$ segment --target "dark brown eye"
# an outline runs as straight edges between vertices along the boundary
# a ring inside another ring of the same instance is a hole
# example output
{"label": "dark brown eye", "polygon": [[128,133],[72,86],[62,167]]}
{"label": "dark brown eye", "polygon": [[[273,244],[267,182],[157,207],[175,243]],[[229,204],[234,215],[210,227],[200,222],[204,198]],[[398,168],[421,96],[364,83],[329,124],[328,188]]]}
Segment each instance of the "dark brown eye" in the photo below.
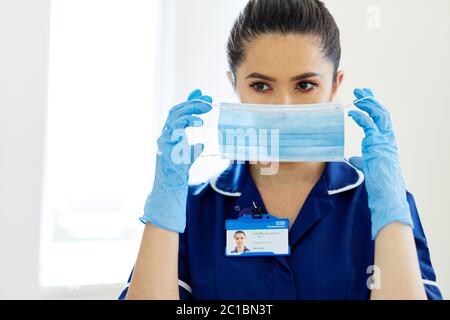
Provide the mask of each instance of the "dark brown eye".
{"label": "dark brown eye", "polygon": [[303,82],[298,84],[299,89],[306,91],[311,89],[315,86],[312,83],[308,82]]}
{"label": "dark brown eye", "polygon": [[269,89],[268,85],[264,83],[258,82],[259,83],[254,83],[249,86],[253,88],[257,91],[260,92],[264,92],[268,90]]}

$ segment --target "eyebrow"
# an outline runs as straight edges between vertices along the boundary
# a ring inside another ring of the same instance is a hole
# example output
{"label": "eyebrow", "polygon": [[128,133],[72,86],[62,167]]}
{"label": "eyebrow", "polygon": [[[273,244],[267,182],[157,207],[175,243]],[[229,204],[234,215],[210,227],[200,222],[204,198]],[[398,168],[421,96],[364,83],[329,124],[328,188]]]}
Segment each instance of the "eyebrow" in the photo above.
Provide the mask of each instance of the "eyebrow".
{"label": "eyebrow", "polygon": [[[256,72],[250,73],[252,74],[247,75],[246,79],[252,78],[256,78],[273,82],[276,82],[277,80],[278,79],[268,76]],[[293,77],[292,76],[291,81],[295,81],[302,80],[312,77],[316,76],[320,76],[320,74],[313,72],[308,72],[301,74]]]}

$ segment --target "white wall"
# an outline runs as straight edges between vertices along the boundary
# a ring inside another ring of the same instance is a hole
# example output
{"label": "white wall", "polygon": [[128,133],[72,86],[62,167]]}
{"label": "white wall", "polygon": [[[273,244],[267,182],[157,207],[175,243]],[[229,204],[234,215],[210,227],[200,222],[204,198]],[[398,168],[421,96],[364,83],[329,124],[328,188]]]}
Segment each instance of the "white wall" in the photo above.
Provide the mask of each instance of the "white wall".
{"label": "white wall", "polygon": [[46,114],[48,53],[50,10],[50,0],[0,0],[0,253],[1,257],[0,274],[0,299],[108,299],[117,297],[122,289],[122,285],[97,286],[66,288],[41,288],[38,283],[39,250],[39,234],[42,199],[44,129]]}
{"label": "white wall", "polygon": [[[353,87],[360,86],[371,86],[380,99],[390,110],[400,149],[402,167],[408,188],[414,195],[431,252],[431,257],[444,298],[450,298],[450,256],[448,248],[450,244],[450,211],[445,204],[450,190],[449,182],[450,178],[450,127],[443,122],[450,118],[450,41],[450,22],[448,18],[450,11],[450,1],[444,0],[421,1],[417,0],[378,0],[328,0],[326,2],[335,16],[343,36],[343,67],[348,75],[342,89],[343,100],[348,101]],[[368,16],[366,12],[370,5],[376,5],[380,11],[380,30],[371,30],[367,28]],[[355,139],[351,139],[349,152],[353,153],[360,148]]]}
{"label": "white wall", "polygon": [[39,222],[41,198],[44,119],[45,115],[49,18],[49,0],[32,1],[28,0],[1,1],[0,1],[0,208],[0,252],[1,256],[0,277],[0,298],[29,298],[38,297],[39,291],[37,280],[38,268]]}
{"label": "white wall", "polygon": [[[450,96],[449,83],[450,23],[447,17],[450,7],[449,0],[395,0],[326,0],[342,31],[343,49],[342,68],[348,73],[340,95],[343,102],[352,101],[351,90],[357,86],[371,86],[391,111],[400,147],[403,170],[409,188],[415,196],[429,243],[438,281],[445,296],[450,297],[450,259],[448,255],[450,216],[444,202],[450,189],[447,182],[450,178],[450,152],[449,147],[450,127],[443,122],[450,117],[449,106]],[[50,0],[0,0],[0,238],[0,253],[2,257],[0,268],[0,298],[109,298],[117,296],[121,286],[95,287],[72,291],[55,289],[43,291],[37,285],[38,263],[39,220],[41,201],[43,139],[46,97],[46,81]],[[225,75],[226,69],[225,45],[232,22],[245,0],[212,1],[208,0],[166,0],[172,14],[168,24],[174,33],[168,31],[166,46],[171,50],[165,55],[162,100],[167,109],[195,88],[201,88],[216,100],[233,100],[233,93]],[[367,7],[377,4],[381,15],[380,31],[367,29]],[[363,134],[350,125],[347,154],[359,153],[359,140]]]}

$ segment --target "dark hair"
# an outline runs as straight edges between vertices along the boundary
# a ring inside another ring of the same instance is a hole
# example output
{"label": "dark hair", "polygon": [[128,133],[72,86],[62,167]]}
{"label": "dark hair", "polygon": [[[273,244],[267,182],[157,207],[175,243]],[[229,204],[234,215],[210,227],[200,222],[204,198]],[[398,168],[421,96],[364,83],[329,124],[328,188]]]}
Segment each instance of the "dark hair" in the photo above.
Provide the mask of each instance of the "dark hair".
{"label": "dark hair", "polygon": [[236,231],[233,237],[233,238],[238,234],[240,233],[244,235],[245,238],[246,236],[244,231],[239,231],[241,230],[237,231]]}
{"label": "dark hair", "polygon": [[228,63],[235,80],[237,70],[245,56],[245,51],[248,44],[259,36],[269,34],[279,34],[283,35],[294,34],[298,34],[315,37],[320,41],[324,55],[330,62],[334,64],[334,80],[336,80],[336,76],[340,61],[341,52],[340,41],[340,33],[338,28],[334,19],[322,1],[316,0],[249,0],[246,6],[240,14],[234,24],[231,31],[227,46]]}

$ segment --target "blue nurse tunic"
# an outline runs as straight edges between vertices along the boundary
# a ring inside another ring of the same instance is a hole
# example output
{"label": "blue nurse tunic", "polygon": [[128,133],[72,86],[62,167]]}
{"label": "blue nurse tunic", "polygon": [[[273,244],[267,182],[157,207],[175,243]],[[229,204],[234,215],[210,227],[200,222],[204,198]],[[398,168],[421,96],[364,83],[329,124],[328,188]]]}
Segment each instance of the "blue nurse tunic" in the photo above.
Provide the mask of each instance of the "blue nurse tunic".
{"label": "blue nurse tunic", "polygon": [[[370,299],[370,290],[367,285],[374,262],[374,243],[371,239],[371,218],[363,174],[346,162],[330,162],[306,199],[289,233],[290,256],[230,258],[225,256],[225,220],[238,218],[241,210],[252,207],[252,202],[256,201],[265,213],[264,204],[249,172],[248,163],[233,163],[223,172],[206,183],[189,187],[186,231],[179,236],[179,287],[181,299],[264,299],[268,300],[285,299]],[[429,299],[442,299],[431,262],[426,239],[419,217],[413,196],[407,191],[407,196],[414,224],[414,234],[423,282]],[[122,292],[119,299],[124,299],[128,289],[128,285]]]}

